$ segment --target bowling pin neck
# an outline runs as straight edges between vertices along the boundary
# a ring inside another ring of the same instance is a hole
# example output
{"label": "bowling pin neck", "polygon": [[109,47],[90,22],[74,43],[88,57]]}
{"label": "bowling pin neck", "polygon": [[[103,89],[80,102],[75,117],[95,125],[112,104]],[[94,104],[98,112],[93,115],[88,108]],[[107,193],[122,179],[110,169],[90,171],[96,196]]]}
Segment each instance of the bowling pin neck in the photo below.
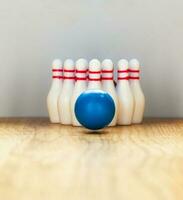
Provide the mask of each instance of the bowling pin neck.
{"label": "bowling pin neck", "polygon": [[64,77],[74,77],[75,75],[75,70],[73,69],[74,70],[70,70],[64,69]]}
{"label": "bowling pin neck", "polygon": [[136,90],[141,90],[141,87],[139,79],[140,80],[139,74],[139,70],[130,70],[130,84],[132,87],[133,88],[138,89]]}
{"label": "bowling pin neck", "polygon": [[61,79],[62,77],[63,70],[61,69],[52,69],[52,78],[53,80],[57,79]]}
{"label": "bowling pin neck", "polygon": [[75,81],[75,70],[74,69],[70,70],[68,69],[64,69],[64,75],[63,80],[64,78],[64,83],[74,83]]}
{"label": "bowling pin neck", "polygon": [[129,79],[131,86],[132,84],[135,85],[140,85],[140,83],[139,79],[130,79],[132,78]]}
{"label": "bowling pin neck", "polygon": [[114,87],[114,83],[112,79],[111,81],[102,80],[102,84],[103,88],[113,88]]}
{"label": "bowling pin neck", "polygon": [[75,83],[75,87],[79,87],[80,88],[81,87],[82,88],[87,86],[87,82],[85,81],[76,81]]}
{"label": "bowling pin neck", "polygon": [[52,86],[56,87],[56,85],[60,86],[58,85],[62,83],[63,76],[62,75],[62,71],[64,70],[60,69],[52,69]]}
{"label": "bowling pin neck", "polygon": [[142,92],[141,83],[140,85],[139,81],[132,81],[134,82],[130,82],[130,84],[132,91],[137,92],[141,91],[140,92],[140,93],[144,93]]}
{"label": "bowling pin neck", "polygon": [[89,76],[88,89],[101,89],[101,72],[99,71],[89,71]]}
{"label": "bowling pin neck", "polygon": [[52,83],[57,83],[62,82],[63,78],[64,77],[59,76],[55,78],[52,78]]}
{"label": "bowling pin neck", "polygon": [[139,82],[140,76],[139,78],[139,73],[140,71],[139,70],[129,69],[130,75],[130,81],[137,82]]}
{"label": "bowling pin neck", "polygon": [[103,88],[111,88],[112,87],[113,88],[114,87],[113,76],[114,75],[109,74],[106,76],[102,76],[101,81],[102,79],[102,84]]}
{"label": "bowling pin neck", "polygon": [[55,66],[53,67],[52,72],[52,80],[51,89],[49,90],[53,91],[57,91],[61,89],[63,76],[62,77],[63,70],[60,65],[59,66],[58,65],[56,69]]}
{"label": "bowling pin neck", "polygon": [[104,69],[102,71],[102,85],[104,90],[109,90],[113,88],[114,88],[113,75],[113,67],[110,69],[106,69],[108,70]]}
{"label": "bowling pin neck", "polygon": [[67,85],[74,85],[75,81],[75,78],[73,77],[64,77],[64,84]]}
{"label": "bowling pin neck", "polygon": [[81,82],[86,82],[87,80],[87,74],[88,70],[76,70],[76,75],[75,73],[76,79],[77,82],[83,81]]}
{"label": "bowling pin neck", "polygon": [[130,86],[129,81],[127,80],[119,80],[121,81],[118,80],[117,84],[117,88],[120,87],[121,88],[125,88]]}
{"label": "bowling pin neck", "polygon": [[102,70],[102,82],[104,83],[113,82],[113,69],[111,70]]}
{"label": "bowling pin neck", "polygon": [[102,88],[101,83],[100,81],[89,81],[88,84],[88,89],[101,89]]}
{"label": "bowling pin neck", "polygon": [[74,87],[74,82],[72,83],[68,82],[68,85],[64,80],[63,88],[62,86],[62,91],[64,91],[67,96],[68,91],[70,94],[70,91],[71,93]]}
{"label": "bowling pin neck", "polygon": [[135,87],[142,87],[140,85],[140,81],[138,80],[130,80],[130,85],[133,85]]}
{"label": "bowling pin neck", "polygon": [[124,69],[126,70],[118,70],[118,82],[124,81],[122,82],[128,82],[129,78],[129,73],[128,69]]}
{"label": "bowling pin neck", "polygon": [[74,93],[79,93],[83,91],[87,90],[87,82],[83,81],[78,81],[80,82],[76,82],[74,88]]}
{"label": "bowling pin neck", "polygon": [[57,90],[60,90],[62,86],[62,82],[61,79],[53,79],[51,86],[51,90],[55,90],[53,91]]}
{"label": "bowling pin neck", "polygon": [[101,80],[101,72],[99,71],[89,71],[89,82],[91,80],[92,81],[96,81],[94,80],[99,81]]}

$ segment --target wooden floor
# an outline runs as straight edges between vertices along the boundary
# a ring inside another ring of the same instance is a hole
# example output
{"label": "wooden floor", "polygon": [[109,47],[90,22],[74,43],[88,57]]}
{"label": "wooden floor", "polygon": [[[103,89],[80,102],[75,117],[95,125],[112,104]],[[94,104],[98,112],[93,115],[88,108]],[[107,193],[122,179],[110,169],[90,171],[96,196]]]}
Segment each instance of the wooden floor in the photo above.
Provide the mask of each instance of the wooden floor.
{"label": "wooden floor", "polygon": [[93,133],[83,128],[75,128],[68,126],[49,124],[48,119],[38,118],[40,119],[0,119],[0,200],[105,200],[183,200],[183,120],[147,120],[141,125],[137,125],[122,127],[107,128],[102,131]]}

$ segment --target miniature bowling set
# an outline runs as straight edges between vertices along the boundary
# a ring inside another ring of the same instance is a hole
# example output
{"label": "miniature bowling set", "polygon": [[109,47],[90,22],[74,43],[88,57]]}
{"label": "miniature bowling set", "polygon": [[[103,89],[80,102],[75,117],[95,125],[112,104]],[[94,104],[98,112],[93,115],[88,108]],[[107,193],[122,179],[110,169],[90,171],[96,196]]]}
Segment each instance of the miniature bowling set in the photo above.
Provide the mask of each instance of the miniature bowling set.
{"label": "miniature bowling set", "polygon": [[[124,59],[119,60],[115,69],[112,60],[106,59],[101,62],[97,59],[93,59],[89,62],[85,59],[81,58],[74,63],[73,59],[68,59],[63,62],[59,59],[55,59],[52,64],[52,83],[47,98],[47,104],[50,121],[52,123],[58,123],[66,125],[80,126],[84,126],[87,128],[93,127],[97,124],[96,119],[98,114],[103,118],[106,118],[106,122],[102,125],[102,120],[101,121],[101,125],[96,126],[102,128],[105,126],[128,125],[141,123],[144,115],[145,99],[140,83],[140,79],[139,75],[140,71],[140,65],[138,59],[133,59],[129,62]],[[113,102],[106,107],[104,106],[108,105],[104,103],[103,99],[97,97],[105,97],[106,103],[108,100],[107,95],[109,95]],[[88,127],[79,120],[83,118],[79,115],[85,116],[87,119]],[[117,70],[117,86],[114,85],[114,69]],[[106,112],[106,108],[111,111],[107,115],[111,117],[111,120],[107,119]],[[98,99],[95,105],[90,99]],[[96,107],[100,105],[99,113],[97,113]],[[85,104],[89,105],[89,109],[85,111],[83,108],[88,108]],[[111,122],[106,124],[107,120]],[[83,97],[84,101],[79,97]],[[82,105],[78,104],[82,101]],[[114,110],[113,108],[114,103]]]}

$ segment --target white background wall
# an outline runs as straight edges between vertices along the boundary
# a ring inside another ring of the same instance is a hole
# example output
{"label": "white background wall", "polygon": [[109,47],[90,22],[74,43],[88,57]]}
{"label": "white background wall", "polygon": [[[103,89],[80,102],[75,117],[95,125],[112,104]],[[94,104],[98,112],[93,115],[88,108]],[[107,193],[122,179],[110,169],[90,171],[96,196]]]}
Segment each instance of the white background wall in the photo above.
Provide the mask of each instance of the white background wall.
{"label": "white background wall", "polygon": [[183,117],[183,15],[182,11],[183,5],[183,0],[72,0],[31,0],[27,1],[23,0],[0,0],[0,116],[47,116],[46,101],[46,97],[51,83],[49,66],[53,58],[59,58],[64,59],[69,57],[75,59],[82,57],[89,59],[97,57],[98,59],[111,58],[115,63],[121,58],[125,58],[129,59],[135,57],[141,61],[142,67],[142,84],[146,98],[146,116]]}

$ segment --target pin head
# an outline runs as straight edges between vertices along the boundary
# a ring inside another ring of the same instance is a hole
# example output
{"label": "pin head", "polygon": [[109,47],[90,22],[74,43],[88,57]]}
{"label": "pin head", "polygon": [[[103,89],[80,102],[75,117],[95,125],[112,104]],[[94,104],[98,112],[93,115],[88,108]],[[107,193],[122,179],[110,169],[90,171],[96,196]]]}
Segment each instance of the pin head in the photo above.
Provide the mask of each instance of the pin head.
{"label": "pin head", "polygon": [[53,59],[52,66],[53,69],[58,69],[62,68],[62,61],[59,59],[55,59],[54,61]]}
{"label": "pin head", "polygon": [[137,70],[139,70],[140,66],[139,61],[136,59],[132,59],[131,61],[130,59],[129,66],[130,64],[130,69]]}
{"label": "pin head", "polygon": [[118,70],[128,70],[128,61],[126,59],[122,59],[118,61]]}
{"label": "pin head", "polygon": [[97,59],[92,59],[89,63],[89,70],[93,71],[93,70],[97,71],[101,70],[101,65],[99,60]]}
{"label": "pin head", "polygon": [[111,59],[106,59],[104,60],[103,60],[102,64],[102,68],[105,70],[112,70],[113,68],[113,63]]}
{"label": "pin head", "polygon": [[76,69],[79,70],[86,70],[88,66],[88,63],[86,59],[81,58],[77,60],[76,63]]}
{"label": "pin head", "polygon": [[70,70],[74,69],[74,63],[72,59],[66,59],[64,63],[64,68],[68,70]]}

